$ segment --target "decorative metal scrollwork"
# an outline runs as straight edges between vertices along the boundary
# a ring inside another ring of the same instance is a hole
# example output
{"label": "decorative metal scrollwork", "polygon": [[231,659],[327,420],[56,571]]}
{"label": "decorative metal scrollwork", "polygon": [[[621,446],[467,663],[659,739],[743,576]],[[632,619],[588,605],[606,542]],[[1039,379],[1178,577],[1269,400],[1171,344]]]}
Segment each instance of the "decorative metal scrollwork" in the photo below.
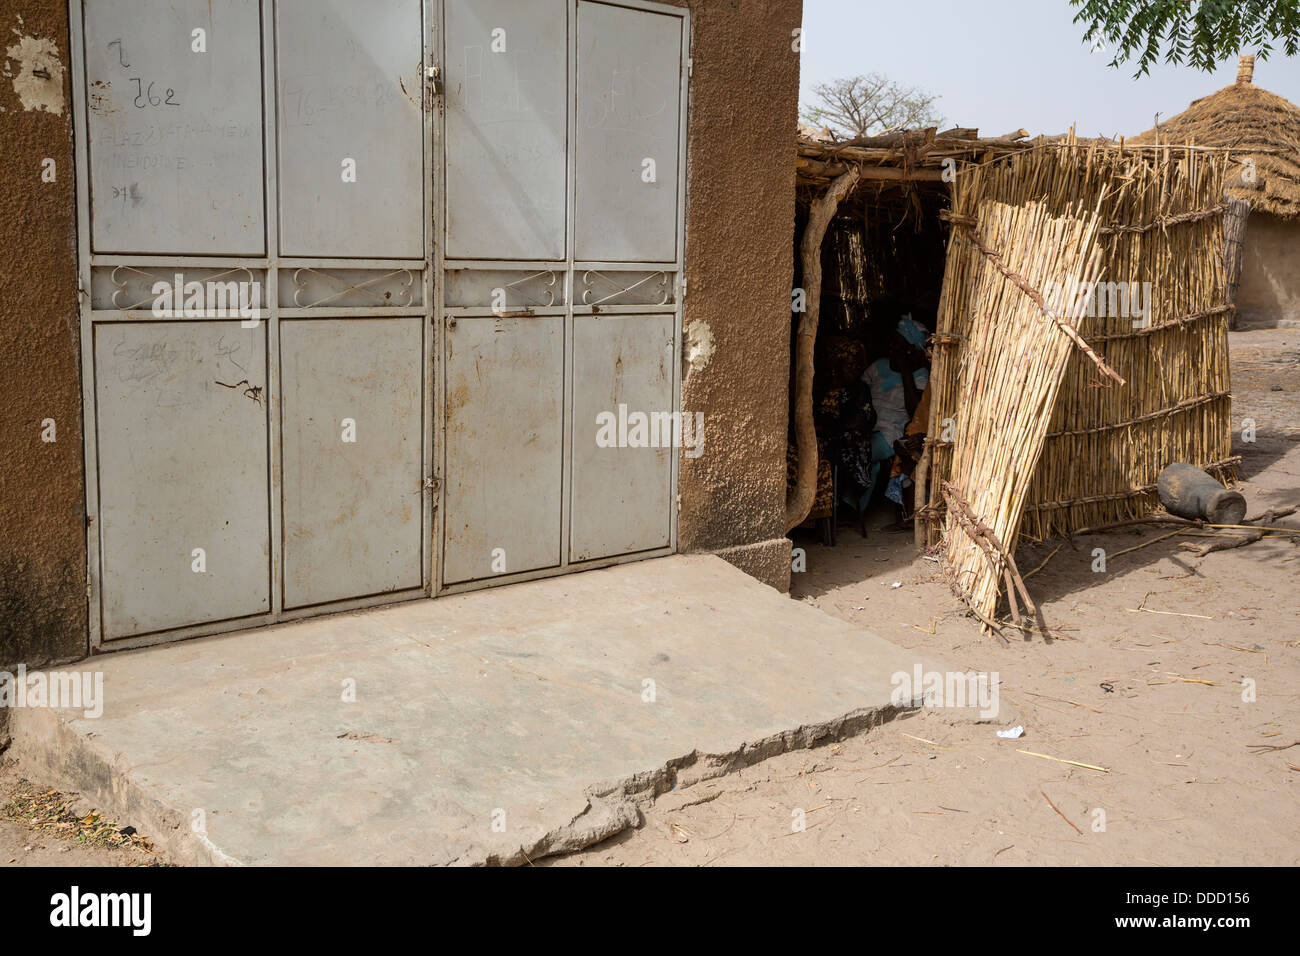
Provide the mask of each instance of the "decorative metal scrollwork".
{"label": "decorative metal scrollwork", "polygon": [[[593,270],[584,271],[582,279],[585,287],[582,296],[583,305],[600,305],[627,294],[640,287],[650,283],[659,290],[659,301],[649,304],[666,305],[671,301],[672,291],[669,281],[671,275],[666,272],[652,272],[645,275],[639,280],[629,285],[625,286],[604,273]],[[616,290],[592,302],[592,297],[596,292],[593,279],[599,279],[607,286],[612,287]]]}
{"label": "decorative metal scrollwork", "polygon": [[[552,270],[544,270],[523,277],[505,286],[506,289],[512,290],[530,300],[532,304],[543,307],[549,307],[555,305],[555,295],[553,289],[558,283],[558,274]],[[522,287],[524,283],[529,282],[542,276],[547,276],[547,281],[543,284],[542,293],[545,297],[545,300],[535,297]]]}
{"label": "decorative metal scrollwork", "polygon": [[[414,282],[417,274],[408,269],[401,269],[382,273],[360,282],[352,282],[328,271],[306,267],[294,270],[293,277],[296,288],[293,297],[294,305],[300,308],[317,308],[332,304],[339,299],[355,292],[373,298],[376,305],[406,307],[414,304]],[[319,276],[336,286],[336,290],[330,295],[305,303],[303,297],[307,290],[307,275]],[[368,287],[399,275],[405,277],[400,286],[401,292],[397,295],[398,302],[388,293],[380,293]]]}
{"label": "decorative metal scrollwork", "polygon": [[[126,265],[119,265],[112,268],[108,278],[114,287],[111,297],[113,308],[126,312],[137,310],[144,306],[151,307],[156,298],[153,287],[157,281],[170,281],[177,271],[172,267],[160,267],[144,268]],[[241,273],[246,277],[246,281],[250,286],[255,282],[253,272],[246,267],[234,267],[204,276],[202,280],[192,280],[203,283],[215,282]],[[123,304],[123,296],[128,293],[132,278],[137,276],[145,279],[145,296],[129,304]],[[177,297],[176,311],[181,313],[180,298],[184,292],[183,288],[174,290],[173,294]]]}
{"label": "decorative metal scrollwork", "polygon": [[149,273],[142,270],[127,266],[116,266],[110,274],[110,280],[115,287],[111,300],[114,307],[122,311],[128,311],[137,308],[147,300],[141,300],[130,305],[123,305],[120,298],[127,290],[127,281],[119,279],[119,274],[124,270],[128,272],[151,277]]}

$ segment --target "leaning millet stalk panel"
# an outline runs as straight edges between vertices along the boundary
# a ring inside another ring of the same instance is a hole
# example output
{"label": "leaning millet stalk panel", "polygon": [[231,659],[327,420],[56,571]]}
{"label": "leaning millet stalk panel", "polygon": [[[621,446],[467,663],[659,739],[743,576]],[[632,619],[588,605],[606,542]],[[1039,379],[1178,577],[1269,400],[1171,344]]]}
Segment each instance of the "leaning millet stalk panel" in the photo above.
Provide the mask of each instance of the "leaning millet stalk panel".
{"label": "leaning millet stalk panel", "polygon": [[945,569],[953,588],[986,624],[992,625],[1003,582],[1014,622],[1021,623],[1020,602],[1032,613],[1034,609],[1015,568],[1014,551],[1027,490],[1035,476],[1061,383],[1072,354],[1082,349],[1094,367],[1119,384],[1103,359],[1081,342],[1074,328],[1082,317],[1083,301],[1050,292],[1094,284],[1098,277],[1097,216],[1089,210],[1074,216],[1051,217],[1040,203],[1016,206],[984,201],[979,208],[978,221],[956,246],[967,276],[968,306],[975,319],[968,328],[957,368],[951,370],[964,400],[957,409],[949,478],[941,479],[938,489],[947,506],[943,527]]}
{"label": "leaning millet stalk panel", "polygon": [[1142,148],[1056,144],[1036,148],[989,165],[962,168],[954,185],[954,230],[936,335],[930,427],[931,470],[928,485],[929,543],[937,542],[944,508],[943,483],[952,473],[952,433],[967,395],[957,373],[976,318],[971,309],[973,270],[981,266],[962,248],[983,200],[1019,205],[1038,200],[1055,217],[1079,208],[1099,210],[1100,292],[1090,313],[1080,317],[1079,332],[1126,382],[1123,387],[1102,373],[1088,356],[1077,349],[1069,358],[1038,465],[1025,497],[1022,532],[1039,539],[1102,523],[1140,517],[1157,508],[1156,481],[1163,465],[1186,460],[1223,477],[1235,477],[1237,459],[1232,458],[1227,333],[1230,313],[1222,255],[1226,153],[1186,147]]}

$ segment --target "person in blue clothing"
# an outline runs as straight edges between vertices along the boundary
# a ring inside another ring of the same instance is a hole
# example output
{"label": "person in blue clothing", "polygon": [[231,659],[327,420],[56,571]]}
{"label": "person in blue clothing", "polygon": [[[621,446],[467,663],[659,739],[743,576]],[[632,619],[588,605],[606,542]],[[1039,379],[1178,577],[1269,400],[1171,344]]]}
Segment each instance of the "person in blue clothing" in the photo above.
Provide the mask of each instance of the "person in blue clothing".
{"label": "person in blue clothing", "polygon": [[900,466],[912,456],[901,456],[899,449],[916,414],[930,377],[924,352],[925,332],[908,314],[900,318],[890,341],[888,357],[880,359],[870,365],[861,377],[870,390],[872,405],[876,414],[876,426],[871,439],[871,480],[861,500],[863,507],[869,500],[881,471],[898,456],[900,468],[891,468],[886,495],[905,512],[904,487],[910,484],[910,475]]}

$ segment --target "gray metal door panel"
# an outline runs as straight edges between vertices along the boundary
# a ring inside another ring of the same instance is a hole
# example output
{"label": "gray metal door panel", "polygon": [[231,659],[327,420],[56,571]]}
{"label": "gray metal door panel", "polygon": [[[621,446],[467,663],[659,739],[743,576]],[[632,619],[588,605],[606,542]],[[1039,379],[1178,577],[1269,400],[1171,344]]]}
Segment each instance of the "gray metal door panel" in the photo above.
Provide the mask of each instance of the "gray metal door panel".
{"label": "gray metal door panel", "polygon": [[450,258],[559,260],[565,257],[567,133],[567,17],[565,0],[447,0],[445,7],[446,90],[446,256]]}
{"label": "gray metal door panel", "polygon": [[422,584],[421,546],[422,524],[422,319],[283,320],[280,327],[284,548],[284,606],[291,608],[418,587]]}
{"label": "gray metal door panel", "polygon": [[[260,16],[258,0],[98,0],[87,4],[84,18],[90,178],[94,202],[91,233],[95,253],[260,255],[265,251]],[[203,30],[206,52],[195,52],[195,30]]]}
{"label": "gray metal door panel", "polygon": [[[574,321],[573,374],[575,389],[571,444],[573,465],[571,513],[570,560],[575,562],[665,547],[670,543],[672,455],[672,438],[653,426],[670,420],[673,407],[674,316],[670,314],[575,316]],[[607,447],[609,431],[601,437],[598,415],[633,422],[627,447]],[[632,416],[639,413],[652,421],[643,441]]]}
{"label": "gray metal door panel", "polygon": [[[674,17],[583,0],[578,6],[575,256],[580,260],[668,262],[676,260],[681,62],[681,21]],[[653,161],[653,182],[648,182],[648,161]]]}
{"label": "gray metal door panel", "polygon": [[[564,317],[536,316],[524,318],[458,318],[446,333],[446,468],[444,580],[447,584],[558,565],[560,560]],[[503,560],[494,567],[494,553]]]}
{"label": "gray metal door panel", "polygon": [[[265,324],[244,330],[237,321],[106,323],[95,331],[99,504],[104,561],[101,578],[104,635],[109,638],[262,613],[270,610],[270,547],[268,487]],[[195,572],[195,549],[202,549],[206,570]]]}
{"label": "gray metal door panel", "polygon": [[[423,224],[422,0],[277,0],[281,253],[288,256],[420,258],[424,255]],[[355,181],[344,181],[344,161],[355,163]]]}

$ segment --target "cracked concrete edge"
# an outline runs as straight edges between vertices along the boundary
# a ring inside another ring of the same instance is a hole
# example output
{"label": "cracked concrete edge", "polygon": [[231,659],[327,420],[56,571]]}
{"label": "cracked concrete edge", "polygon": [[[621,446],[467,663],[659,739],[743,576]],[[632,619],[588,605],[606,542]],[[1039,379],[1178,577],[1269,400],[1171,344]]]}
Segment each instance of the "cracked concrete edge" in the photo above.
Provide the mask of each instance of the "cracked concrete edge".
{"label": "cracked concrete edge", "polygon": [[[644,808],[666,793],[715,779],[795,750],[814,748],[864,734],[890,721],[925,711],[951,723],[1001,723],[1015,720],[1015,712],[1003,703],[996,718],[986,718],[972,708],[927,708],[889,704],[863,708],[742,743],[727,752],[709,753],[696,750],[672,759],[657,768],[635,773],[622,779],[597,783],[585,788],[585,807],[564,825],[545,832],[529,842],[505,849],[469,844],[455,859],[440,861],[445,865],[523,866],[549,856],[575,852],[642,825]],[[93,733],[77,728],[51,708],[31,708],[13,712],[9,728],[13,740],[7,751],[19,772],[39,782],[91,800],[103,812],[147,835],[166,860],[184,865],[231,866],[247,865],[218,848],[202,830],[195,830],[188,815],[133,777],[120,755],[108,752],[94,741]]]}
{"label": "cracked concrete edge", "polygon": [[[1015,724],[1019,712],[1002,700],[996,715],[988,716],[975,707],[925,707],[919,700],[910,705],[862,708],[830,720],[806,725],[751,742],[725,753],[707,754],[697,750],[669,761],[655,770],[641,772],[615,782],[594,785],[586,789],[587,807],[567,824],[547,833],[532,843],[504,853],[480,853],[482,865],[522,866],[553,855],[577,852],[644,823],[643,809],[663,794],[724,776],[794,750],[814,748],[864,734],[892,720],[909,717],[923,711],[950,725],[971,724]],[[456,863],[469,863],[463,855]]]}
{"label": "cracked concrete edge", "polygon": [[[470,844],[452,860],[429,861],[435,865],[521,866],[546,857],[581,850],[643,823],[642,808],[663,794],[723,776],[793,750],[813,748],[867,732],[891,720],[918,712],[918,708],[886,706],[862,708],[844,715],[779,732],[720,753],[691,752],[622,779],[590,785],[585,791],[585,807],[566,824],[548,831],[529,842],[505,850]],[[11,725],[13,744],[9,751],[18,772],[31,779],[93,802],[98,809],[150,838],[155,848],[167,861],[188,866],[241,866],[247,864],[223,852],[204,832],[193,830],[186,812],[131,776],[131,769],[118,754],[110,753],[94,740],[93,733],[77,728],[52,708],[31,708],[15,712]]]}
{"label": "cracked concrete edge", "polygon": [[[549,830],[527,843],[503,850],[472,844],[443,865],[515,866],[587,848],[644,823],[643,809],[664,794],[727,775],[791,751],[814,748],[864,734],[888,722],[920,713],[922,707],[888,705],[863,708],[740,744],[731,750],[711,754],[694,750],[652,769],[586,787],[586,806],[565,825]],[[51,709],[33,709],[18,712],[11,724],[13,743],[9,750],[18,770],[30,778],[92,800],[99,809],[148,836],[166,860],[184,865],[239,866],[246,864],[222,851],[201,831],[193,830],[185,813],[133,778],[120,756],[106,752],[84,731],[77,729]],[[926,710],[930,713],[942,713],[953,722],[990,722],[966,709]]]}
{"label": "cracked concrete edge", "polygon": [[[863,708],[740,744],[731,750],[711,754],[694,750],[653,769],[586,787],[586,806],[565,825],[549,830],[527,843],[504,849],[472,845],[444,865],[525,865],[550,856],[579,851],[644,823],[643,810],[661,795],[724,776],[788,752],[814,748],[864,734],[888,722],[919,713],[922,707],[888,705]],[[120,756],[106,752],[85,731],[75,728],[54,710],[33,708],[17,712],[10,725],[14,743],[9,750],[20,772],[43,783],[93,800],[99,809],[148,836],[167,860],[184,865],[238,866],[246,863],[227,855],[202,832],[192,828],[184,810],[171,806],[167,800],[133,778]],[[972,714],[948,708],[946,716],[954,722],[989,722]]]}
{"label": "cracked concrete edge", "polygon": [[720,753],[702,753],[697,750],[673,759],[655,769],[634,774],[621,780],[602,783],[586,788],[587,807],[564,826],[548,832],[527,846],[519,846],[517,850],[485,855],[480,865],[521,866],[549,856],[575,852],[609,839],[623,831],[641,826],[644,821],[643,809],[665,793],[727,775],[791,751],[814,748],[864,734],[890,721],[918,713],[921,708],[886,705],[862,708],[828,720],[806,724],[753,741],[743,742],[732,750]]}

